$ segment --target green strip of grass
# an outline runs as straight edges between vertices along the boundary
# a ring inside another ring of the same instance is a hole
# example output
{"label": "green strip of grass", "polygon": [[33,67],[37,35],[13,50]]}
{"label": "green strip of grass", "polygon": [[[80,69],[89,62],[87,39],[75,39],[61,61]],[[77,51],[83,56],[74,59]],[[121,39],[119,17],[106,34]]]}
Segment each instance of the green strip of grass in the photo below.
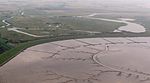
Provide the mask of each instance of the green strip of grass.
{"label": "green strip of grass", "polygon": [[6,51],[7,50],[11,49],[13,47],[7,43],[7,40],[0,38],[0,53],[2,53]]}

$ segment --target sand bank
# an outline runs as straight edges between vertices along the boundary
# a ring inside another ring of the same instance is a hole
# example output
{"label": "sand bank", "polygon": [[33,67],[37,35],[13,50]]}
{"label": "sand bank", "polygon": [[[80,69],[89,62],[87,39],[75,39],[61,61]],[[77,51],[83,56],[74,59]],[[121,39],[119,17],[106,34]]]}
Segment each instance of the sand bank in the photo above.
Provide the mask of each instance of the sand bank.
{"label": "sand bank", "polygon": [[[0,83],[90,83],[88,82],[95,83],[119,83],[117,82],[126,83],[149,83],[150,81],[149,79],[150,75],[149,76],[150,70],[149,63],[150,63],[148,59],[150,54],[149,50],[150,46],[150,38],[148,37],[140,37],[136,38],[94,38],[69,40],[47,43],[31,47],[21,53],[16,57],[5,65],[0,68]],[[106,50],[106,43],[109,47],[109,50]]]}

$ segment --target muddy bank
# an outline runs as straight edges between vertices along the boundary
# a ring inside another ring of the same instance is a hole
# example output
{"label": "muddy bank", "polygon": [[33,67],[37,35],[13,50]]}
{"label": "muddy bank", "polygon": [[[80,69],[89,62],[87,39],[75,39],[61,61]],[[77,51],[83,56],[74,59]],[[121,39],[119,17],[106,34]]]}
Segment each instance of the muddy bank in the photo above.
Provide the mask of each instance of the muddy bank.
{"label": "muddy bank", "polygon": [[[31,47],[21,53],[16,57],[5,65],[0,68],[0,83],[55,83],[90,83],[88,82],[95,83],[100,83],[98,82],[105,83],[114,83],[118,82],[129,83],[148,83],[150,82],[149,78],[149,74],[150,70],[148,66],[149,60],[145,60],[150,56],[147,56],[150,52],[149,53],[150,41],[149,43],[150,38],[148,37],[143,37],[138,38],[94,38],[69,40],[47,43]],[[129,54],[133,51],[138,51],[138,53],[133,54]],[[136,61],[131,65],[128,63],[131,62],[136,59]],[[106,50],[106,44],[109,45],[109,50]],[[123,60],[118,59],[119,57],[123,57]],[[136,72],[131,70],[137,70]],[[140,57],[142,60],[139,61]],[[145,61],[147,62],[142,62]],[[146,65],[141,65],[144,64]]]}

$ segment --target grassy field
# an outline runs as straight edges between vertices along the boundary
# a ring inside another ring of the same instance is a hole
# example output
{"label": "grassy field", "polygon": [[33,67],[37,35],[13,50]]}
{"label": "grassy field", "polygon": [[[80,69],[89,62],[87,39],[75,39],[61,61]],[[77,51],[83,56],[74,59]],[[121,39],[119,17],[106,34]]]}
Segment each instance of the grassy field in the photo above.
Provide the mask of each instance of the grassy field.
{"label": "grassy field", "polygon": [[[58,12],[51,10],[51,12],[47,12],[49,10],[44,10],[45,12],[41,12],[44,11],[40,9],[39,10],[35,9],[36,10],[30,9],[29,10],[25,10],[25,15],[22,16],[16,13],[14,18],[7,21],[11,24],[13,24],[9,27],[15,26],[16,27],[23,28],[19,30],[36,35],[47,35],[51,37],[76,34],[82,34],[95,35],[95,37],[99,36],[100,37],[123,37],[128,36],[126,37],[141,36],[150,36],[149,29],[148,31],[149,22],[150,20],[143,18],[139,18],[134,22],[137,22],[145,26],[146,29],[147,27],[147,32],[138,34],[134,33],[126,32],[114,33],[113,31],[119,27],[122,26],[127,25],[123,23],[117,23],[113,22],[103,21],[91,19],[83,18],[79,18],[71,16],[72,15],[79,14],[80,16],[79,12],[72,14],[72,12],[67,12],[66,16],[64,12],[61,17],[61,13],[57,16],[50,15]],[[2,37],[6,38],[11,41],[15,42],[22,41],[28,41],[36,39],[32,37],[17,33],[16,32],[8,31],[5,29],[1,29],[0,33],[2,34]],[[124,17],[135,18],[140,16],[142,14],[131,13],[133,14],[127,13],[105,13],[100,15],[94,16],[98,18],[100,17],[114,19],[116,19],[120,17]],[[100,33],[94,33],[92,34],[84,31],[102,32]],[[84,15],[82,11],[81,14],[83,14]],[[87,15],[88,15],[87,11],[86,14]],[[79,31],[80,30],[82,31]]]}
{"label": "grassy field", "polygon": [[121,26],[127,25],[123,23],[121,23],[109,22],[97,20],[88,19],[84,18],[80,18],[69,16],[63,17],[65,16],[53,17],[48,17],[50,18],[44,17],[26,17],[28,16],[22,17],[21,16],[19,17],[14,18],[9,21],[13,26],[15,26],[23,28],[28,28],[29,30],[34,28],[39,29],[39,28],[42,29],[48,29],[48,28],[50,29],[55,27],[55,29],[57,25],[55,26],[48,27],[50,26],[48,25],[54,25],[54,23],[58,23],[63,25],[61,26],[59,26],[63,29],[69,29],[78,30],[93,31],[106,32],[110,32],[111,30],[111,32],[117,28]]}
{"label": "grassy field", "polygon": [[[36,16],[32,17],[28,16],[19,16],[15,18],[8,21],[14,26],[18,26],[16,27],[24,28],[19,30],[34,34],[39,35],[50,35],[48,36],[57,35],[69,35],[73,33],[86,33],[81,31],[85,31],[102,32],[98,34],[96,34],[96,38],[97,36],[102,37],[123,37],[128,36],[126,37],[146,36],[150,36],[150,34],[148,28],[149,24],[149,20],[142,20],[142,18],[138,18],[140,19],[134,22],[136,22],[141,24],[144,25],[147,30],[145,33],[135,33],[125,32],[117,33],[113,33],[114,30],[121,26],[123,26],[126,24],[122,23],[108,22],[104,21],[89,19],[84,18],[80,18],[69,16],[56,16],[52,17],[48,16]],[[120,18],[114,14],[114,17],[113,15],[111,16],[107,15],[106,14],[107,18],[115,19]],[[128,17],[137,19],[136,18],[134,18],[139,15],[135,15],[135,17],[134,16],[134,14],[132,14],[132,15]],[[129,16],[127,15],[129,14],[125,14],[125,17]],[[61,26],[57,27],[56,26],[58,25],[61,24]],[[80,32],[74,30],[81,30]],[[102,17],[106,17],[104,16],[102,15]],[[95,17],[99,17],[101,16],[97,16]],[[93,35],[95,35],[94,33]]]}
{"label": "grassy field", "polygon": [[62,23],[66,25],[70,26],[70,28],[77,30],[93,31],[104,32],[112,32],[116,29],[121,26],[125,26],[127,24],[122,23],[118,23],[105,21],[96,20],[84,18],[70,17],[57,17],[59,18],[54,18],[52,19],[58,22],[58,23]]}
{"label": "grassy field", "polygon": [[8,41],[4,39],[0,38],[0,54],[12,48],[12,46],[8,44]]}
{"label": "grassy field", "polygon": [[[94,16],[98,18],[100,17],[105,18],[116,19],[120,17],[123,17],[128,18],[126,17],[138,19],[134,22],[136,22],[141,24],[144,25],[147,30],[147,32],[138,34],[134,33],[126,32],[116,33],[112,32],[119,27],[122,26],[127,25],[123,23],[119,23],[104,21],[97,20],[84,18],[78,18],[73,16],[73,15],[77,16],[78,15],[86,15],[90,14],[90,12],[88,13],[84,11],[85,12],[81,12],[77,11],[76,13],[72,11],[68,10],[61,10],[61,13],[58,13],[58,10],[57,11],[51,10],[35,9],[27,9],[26,8],[25,13],[22,17],[20,14],[16,14],[20,12],[16,11],[18,12],[16,13],[11,14],[14,15],[14,18],[7,20],[10,24],[13,24],[7,28],[11,28],[13,26],[21,28],[20,30],[25,32],[37,35],[48,35],[51,37],[59,36],[63,35],[82,34],[86,34],[91,35],[91,33],[85,32],[87,31],[100,32],[102,33],[93,33],[92,35],[95,35],[95,37],[99,36],[100,37],[122,37],[126,36],[130,37],[137,36],[150,36],[149,29],[149,24],[150,20],[149,19],[144,17],[140,17],[141,15],[142,14],[130,13],[104,13],[100,15]],[[0,33],[1,33],[3,38],[7,38],[9,40],[13,42],[26,41],[34,40],[35,38],[21,34],[15,32],[9,31],[8,31],[5,29],[1,29]],[[57,16],[54,16],[55,14]],[[66,11],[68,12],[63,12]],[[52,15],[53,13],[54,15]],[[42,12],[43,11],[45,12]],[[58,17],[57,15],[58,14]],[[80,30],[82,31],[79,31]]]}
{"label": "grassy field", "polygon": [[0,29],[0,31],[1,37],[7,39],[9,42],[14,43],[24,42],[29,41],[36,39],[37,38],[32,37],[22,34],[11,31],[9,31],[5,28],[4,28]]}

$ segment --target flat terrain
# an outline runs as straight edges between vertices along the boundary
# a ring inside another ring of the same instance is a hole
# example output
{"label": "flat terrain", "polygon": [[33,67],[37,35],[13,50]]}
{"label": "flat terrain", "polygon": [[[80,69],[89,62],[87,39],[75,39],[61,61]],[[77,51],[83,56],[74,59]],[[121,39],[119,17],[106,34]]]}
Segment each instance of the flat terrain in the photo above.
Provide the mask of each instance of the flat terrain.
{"label": "flat terrain", "polygon": [[[97,38],[79,39],[67,40],[63,41],[59,41],[48,43],[43,44],[31,47],[19,54],[19,55],[3,66],[1,67],[0,72],[0,83],[149,83],[150,81],[150,68],[148,63],[149,63],[150,54],[149,50],[150,46],[150,38],[148,37],[136,37],[132,38],[128,37],[123,38],[119,37],[121,38]],[[106,45],[110,47],[106,48]]]}
{"label": "flat terrain", "polygon": [[[0,83],[150,83],[150,69],[149,65],[150,61],[150,51],[150,14],[147,4],[132,1],[128,3],[127,1],[123,0],[118,1],[114,0],[106,1],[108,0],[20,0],[22,1],[14,0],[0,0],[0,40],[0,50],[2,49],[0,56]],[[79,38],[85,38],[83,39],[77,39]]]}

